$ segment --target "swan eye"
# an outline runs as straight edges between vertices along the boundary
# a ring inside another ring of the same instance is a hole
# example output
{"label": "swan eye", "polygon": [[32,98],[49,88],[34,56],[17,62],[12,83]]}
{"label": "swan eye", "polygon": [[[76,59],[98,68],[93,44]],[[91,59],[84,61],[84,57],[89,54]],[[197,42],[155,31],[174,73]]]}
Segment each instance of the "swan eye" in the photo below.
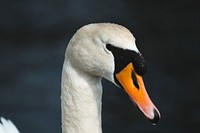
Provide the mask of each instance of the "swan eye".
{"label": "swan eye", "polygon": [[112,52],[111,49],[112,45],[111,47],[111,44],[106,44],[106,48],[110,51]]}

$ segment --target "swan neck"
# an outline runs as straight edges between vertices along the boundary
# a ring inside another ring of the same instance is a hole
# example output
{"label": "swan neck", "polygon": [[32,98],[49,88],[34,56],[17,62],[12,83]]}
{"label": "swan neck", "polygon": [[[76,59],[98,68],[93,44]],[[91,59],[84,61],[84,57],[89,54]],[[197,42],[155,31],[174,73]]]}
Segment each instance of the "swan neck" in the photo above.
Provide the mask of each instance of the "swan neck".
{"label": "swan neck", "polygon": [[101,107],[102,91],[101,78],[99,77],[93,76],[80,70],[73,67],[70,62],[66,59],[65,59],[63,67],[62,77],[61,90],[61,97],[62,119],[62,133],[102,133],[101,122]]}

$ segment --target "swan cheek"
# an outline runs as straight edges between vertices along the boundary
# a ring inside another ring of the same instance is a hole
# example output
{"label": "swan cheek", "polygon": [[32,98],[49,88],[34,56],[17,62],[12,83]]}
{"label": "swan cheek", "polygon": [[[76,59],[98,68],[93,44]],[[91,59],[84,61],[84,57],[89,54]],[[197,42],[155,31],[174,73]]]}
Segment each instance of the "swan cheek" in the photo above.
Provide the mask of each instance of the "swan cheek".
{"label": "swan cheek", "polygon": [[152,102],[150,98],[149,97],[144,85],[142,77],[137,74],[134,70],[133,64],[131,63],[129,63],[124,69],[119,72],[120,73],[115,74],[116,78],[120,84],[122,88],[126,91],[131,99],[141,111],[152,123],[156,123],[159,119],[160,118],[160,114],[158,110]]}

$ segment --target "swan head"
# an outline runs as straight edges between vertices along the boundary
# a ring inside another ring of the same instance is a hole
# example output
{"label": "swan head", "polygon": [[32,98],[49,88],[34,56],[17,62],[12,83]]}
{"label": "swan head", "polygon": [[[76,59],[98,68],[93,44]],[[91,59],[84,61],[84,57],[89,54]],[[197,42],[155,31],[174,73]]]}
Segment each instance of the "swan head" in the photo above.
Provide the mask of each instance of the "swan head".
{"label": "swan head", "polygon": [[131,32],[126,28],[122,26],[116,24],[106,23],[97,23],[95,24],[91,24],[84,26],[77,31],[72,38],[69,43],[66,52],[66,58],[70,60],[71,63],[75,68],[94,76],[102,77],[110,81],[116,85],[122,88],[126,91],[130,98],[147,118],[153,123],[155,123],[160,119],[160,114],[158,110],[152,102],[149,97],[145,88],[142,77],[145,73],[147,69],[144,58],[137,48],[135,43],[135,39]]}

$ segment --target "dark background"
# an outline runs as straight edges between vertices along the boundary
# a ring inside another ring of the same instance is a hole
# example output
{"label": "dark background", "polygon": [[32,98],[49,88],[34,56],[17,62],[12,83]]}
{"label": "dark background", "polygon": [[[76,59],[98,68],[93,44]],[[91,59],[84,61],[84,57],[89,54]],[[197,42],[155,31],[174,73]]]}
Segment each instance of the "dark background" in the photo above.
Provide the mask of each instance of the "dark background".
{"label": "dark background", "polygon": [[200,74],[199,70],[200,66],[200,57],[199,53],[200,45],[200,6],[198,1],[190,0],[119,0],[50,0],[46,1],[38,0],[4,0],[0,2],[0,109],[0,115],[10,119],[15,123],[22,133],[57,133],[61,132],[60,97],[60,81],[65,49],[68,42],[77,29],[86,24],[96,22],[114,22],[125,26],[133,32],[137,40],[137,45],[147,61],[148,65],[148,71],[144,77],[145,83],[150,96],[161,112],[162,118],[156,126],[152,126],[134,106],[124,91],[116,87],[107,81],[103,81],[104,90],[103,101],[103,129],[104,133],[130,133],[134,132],[143,133],[179,133],[198,132],[200,121]]}

